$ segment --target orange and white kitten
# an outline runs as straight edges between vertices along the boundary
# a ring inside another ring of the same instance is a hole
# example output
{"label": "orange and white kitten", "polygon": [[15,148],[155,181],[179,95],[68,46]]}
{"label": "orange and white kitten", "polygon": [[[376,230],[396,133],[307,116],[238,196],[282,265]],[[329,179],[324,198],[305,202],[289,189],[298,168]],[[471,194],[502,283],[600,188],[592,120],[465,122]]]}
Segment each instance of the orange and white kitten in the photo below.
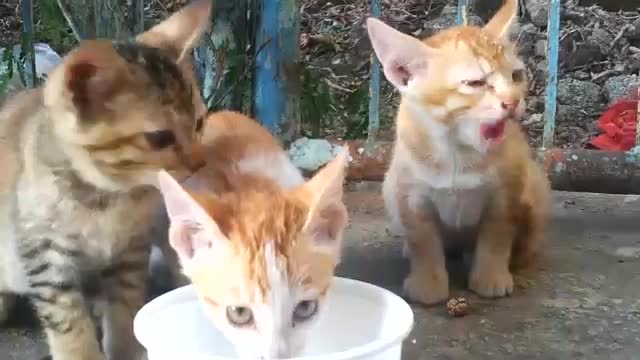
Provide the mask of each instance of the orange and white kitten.
{"label": "orange and white kitten", "polygon": [[374,49],[382,64],[386,78],[400,91],[402,99],[397,116],[396,140],[392,160],[383,185],[383,193],[392,231],[406,236],[412,269],[404,284],[405,292],[411,299],[427,304],[443,301],[449,296],[448,274],[445,265],[445,251],[453,247],[475,248],[469,281],[469,288],[484,297],[499,297],[511,294],[514,286],[510,265],[525,264],[534,253],[542,237],[549,187],[548,180],[533,158],[525,137],[515,121],[522,115],[527,84],[525,68],[509,39],[509,30],[517,14],[517,0],[508,0],[485,27],[459,26],[445,30],[422,41],[401,33],[373,18],[368,20],[368,30]]}
{"label": "orange and white kitten", "polygon": [[187,181],[186,190],[166,172],[159,173],[159,182],[170,221],[169,243],[178,255],[184,274],[190,279],[213,321],[234,345],[242,358],[261,359],[286,358],[298,355],[303,349],[307,332],[320,314],[338,262],[343,232],[349,219],[343,200],[343,184],[347,159],[344,154],[338,156],[307,182],[269,132],[252,119],[234,112],[218,112],[209,116],[204,132],[203,147],[208,164]]}

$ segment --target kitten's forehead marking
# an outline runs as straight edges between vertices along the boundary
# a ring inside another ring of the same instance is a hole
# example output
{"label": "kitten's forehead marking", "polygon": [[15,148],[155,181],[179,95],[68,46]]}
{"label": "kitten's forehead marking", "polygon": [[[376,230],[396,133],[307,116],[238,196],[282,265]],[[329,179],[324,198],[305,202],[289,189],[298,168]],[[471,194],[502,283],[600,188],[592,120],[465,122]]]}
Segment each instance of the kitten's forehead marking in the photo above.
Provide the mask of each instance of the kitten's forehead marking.
{"label": "kitten's forehead marking", "polygon": [[267,299],[272,310],[273,314],[273,332],[282,331],[286,325],[283,320],[288,318],[286,311],[291,307],[291,297],[292,297],[287,268],[284,259],[278,257],[272,241],[268,241],[265,245],[265,270],[269,286]]}
{"label": "kitten's forehead marking", "polygon": [[[193,86],[187,79],[179,65],[160,49],[129,41],[116,41],[112,43],[116,52],[129,64],[142,71],[149,78],[144,90],[147,96],[156,100],[169,111],[186,115],[195,120],[195,112]],[[180,123],[166,124],[155,124],[156,127],[168,127],[175,130],[179,129],[186,134],[191,134],[193,122],[180,121]],[[178,119],[184,119],[184,116],[170,116],[166,119],[174,122]],[[148,119],[156,122],[160,118]]]}

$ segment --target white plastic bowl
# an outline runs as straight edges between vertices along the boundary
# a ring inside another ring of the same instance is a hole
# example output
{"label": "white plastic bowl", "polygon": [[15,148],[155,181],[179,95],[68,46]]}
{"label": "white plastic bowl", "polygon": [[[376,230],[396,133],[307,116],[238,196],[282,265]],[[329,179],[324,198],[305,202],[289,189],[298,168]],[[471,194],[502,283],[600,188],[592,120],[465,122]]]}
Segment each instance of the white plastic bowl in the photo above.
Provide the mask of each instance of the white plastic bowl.
{"label": "white plastic bowl", "polygon": [[[387,290],[364,282],[339,277],[335,277],[328,299],[326,312],[313,329],[303,355],[294,360],[401,360],[402,341],[407,337],[413,326],[413,313],[410,307],[402,298]],[[234,348],[215,327],[203,311],[192,286],[186,286],[165,294],[148,303],[138,313],[134,321],[135,336],[147,350],[149,360],[229,360],[236,359]]]}

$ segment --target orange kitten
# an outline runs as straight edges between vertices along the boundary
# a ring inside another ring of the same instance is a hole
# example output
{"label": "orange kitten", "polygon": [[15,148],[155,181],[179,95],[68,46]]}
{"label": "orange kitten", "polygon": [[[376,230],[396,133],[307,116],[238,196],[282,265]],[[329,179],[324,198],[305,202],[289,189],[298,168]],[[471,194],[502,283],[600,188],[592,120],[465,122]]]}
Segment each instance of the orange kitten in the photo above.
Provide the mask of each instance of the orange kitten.
{"label": "orange kitten", "polygon": [[348,220],[347,210],[342,201],[346,156],[340,154],[307,183],[275,139],[266,130],[251,119],[234,112],[220,112],[209,116],[205,129],[203,143],[208,164],[193,176],[184,186],[199,190],[187,192],[166,172],[159,173],[159,183],[170,220],[169,242],[177,254],[185,275],[190,279],[214,322],[235,346],[240,356],[248,358],[285,358],[297,355],[303,350],[306,331],[318,319],[338,261],[343,232]]}
{"label": "orange kitten", "polygon": [[[509,29],[517,15],[517,0],[508,0],[485,27],[460,26],[448,29],[422,41],[401,33],[375,19],[368,19],[368,29],[373,46],[382,64],[386,78],[401,92],[402,100],[397,117],[397,134],[393,157],[383,187],[383,194],[393,230],[406,236],[413,270],[405,281],[405,292],[414,300],[429,304],[445,300],[449,294],[448,274],[445,265],[445,250],[458,245],[476,247],[468,286],[481,296],[498,297],[512,294],[514,284],[509,265],[525,263],[530,259],[543,235],[544,218],[549,190],[548,180],[533,159],[524,135],[515,121],[523,114],[527,85],[525,67],[509,40]],[[465,239],[460,244],[454,240],[465,234],[470,234],[478,240]]]}

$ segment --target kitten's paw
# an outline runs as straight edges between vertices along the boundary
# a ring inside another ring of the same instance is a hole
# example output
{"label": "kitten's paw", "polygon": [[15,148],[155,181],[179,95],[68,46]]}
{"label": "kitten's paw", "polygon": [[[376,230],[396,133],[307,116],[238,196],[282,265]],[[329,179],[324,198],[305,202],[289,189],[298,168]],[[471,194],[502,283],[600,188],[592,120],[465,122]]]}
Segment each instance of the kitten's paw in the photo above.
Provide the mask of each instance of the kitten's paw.
{"label": "kitten's paw", "polygon": [[425,275],[413,272],[404,280],[404,290],[405,294],[409,299],[428,305],[435,304],[444,301],[448,298],[449,292],[448,275],[446,271],[439,272]]}
{"label": "kitten's paw", "polygon": [[487,297],[491,298],[507,296],[512,294],[514,286],[513,276],[509,271],[507,267],[500,269],[496,267],[482,271],[475,270],[470,274],[469,285],[470,289],[483,297]]}

